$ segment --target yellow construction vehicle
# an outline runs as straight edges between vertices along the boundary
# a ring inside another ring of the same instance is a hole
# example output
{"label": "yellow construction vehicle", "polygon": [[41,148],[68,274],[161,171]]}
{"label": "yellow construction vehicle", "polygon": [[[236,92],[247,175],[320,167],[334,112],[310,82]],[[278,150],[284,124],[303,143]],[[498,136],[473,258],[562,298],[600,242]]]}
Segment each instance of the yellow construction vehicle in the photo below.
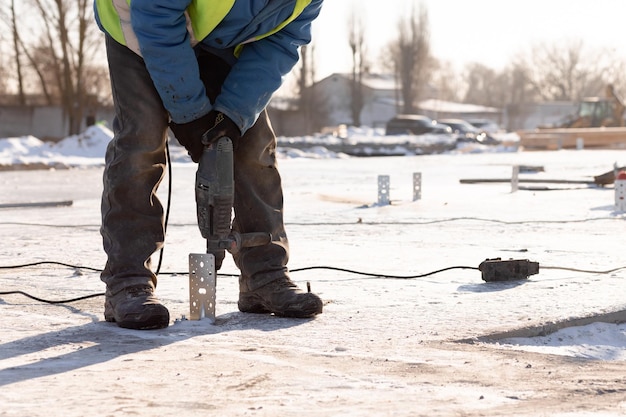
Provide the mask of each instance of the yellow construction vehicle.
{"label": "yellow construction vehicle", "polygon": [[625,108],[621,100],[615,92],[613,85],[610,84],[606,86],[605,97],[592,97],[583,99],[579,104],[577,113],[571,117],[559,127],[566,128],[579,128],[602,127],[620,127],[625,125],[623,115]]}
{"label": "yellow construction vehicle", "polygon": [[536,129],[516,132],[520,135],[520,146],[528,150],[575,148],[583,147],[588,148],[603,148],[622,149],[626,148],[626,125],[624,119],[625,106],[616,93],[612,84],[606,86],[605,97],[598,97],[586,98],[579,103],[578,111],[564,122],[554,127],[540,127]]}

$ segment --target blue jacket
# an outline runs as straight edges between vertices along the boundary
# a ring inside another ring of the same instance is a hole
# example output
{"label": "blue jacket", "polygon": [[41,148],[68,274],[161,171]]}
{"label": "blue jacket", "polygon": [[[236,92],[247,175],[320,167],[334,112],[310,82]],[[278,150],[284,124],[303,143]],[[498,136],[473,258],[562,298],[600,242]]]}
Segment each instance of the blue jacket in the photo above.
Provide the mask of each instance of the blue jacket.
{"label": "blue jacket", "polygon": [[[298,48],[311,41],[311,23],[319,14],[323,0],[313,0],[298,17],[278,32],[262,39],[248,43],[244,46],[222,87],[222,91],[212,106],[207,98],[187,29],[185,11],[192,0],[132,0],[130,7],[130,22],[138,42],[141,53],[154,84],[172,120],[177,123],[186,123],[201,117],[213,109],[221,111],[237,124],[243,134],[249,129],[269,102],[273,93],[279,88],[285,75],[289,73],[299,59]],[[200,42],[211,49],[231,53],[235,47],[255,37],[266,34],[290,17],[294,8],[295,0],[236,0],[232,8],[215,29]],[[101,23],[96,5],[96,19],[101,29],[105,30]]]}

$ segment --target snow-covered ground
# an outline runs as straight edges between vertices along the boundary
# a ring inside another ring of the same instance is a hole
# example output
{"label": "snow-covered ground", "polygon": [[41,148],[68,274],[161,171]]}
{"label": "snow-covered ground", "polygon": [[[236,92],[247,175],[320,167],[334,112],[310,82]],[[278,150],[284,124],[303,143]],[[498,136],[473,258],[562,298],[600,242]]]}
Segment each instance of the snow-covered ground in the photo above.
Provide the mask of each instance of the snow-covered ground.
{"label": "snow-covered ground", "polygon": [[[172,325],[159,332],[131,332],[102,322],[101,299],[52,307],[15,295],[0,295],[0,386],[0,415],[157,415],[216,413],[227,415],[477,415],[626,416],[626,323],[626,258],[623,254],[626,214],[615,210],[613,187],[550,183],[542,185],[520,183],[520,191],[511,192],[511,183],[460,184],[460,178],[510,178],[513,166],[542,167],[538,172],[522,174],[520,178],[586,180],[626,163],[625,150],[579,150],[529,153],[515,148],[513,136],[501,147],[466,146],[439,155],[357,158],[330,151],[320,138],[281,138],[281,143],[299,142],[297,149],[282,146],[280,166],[285,188],[286,223],[291,242],[293,278],[302,286],[308,281],[326,302],[324,314],[313,320],[299,321],[246,316],[236,311],[236,279],[218,278],[217,325],[180,320],[189,311],[185,280],[188,254],[204,248],[196,226],[192,184],[195,168],[182,148],[173,145],[172,211],[158,292],[172,313]],[[98,232],[100,180],[105,146],[112,134],[105,126],[94,126],[53,146],[32,137],[0,139],[0,231],[3,237],[0,264],[0,291],[23,291],[54,300],[103,291],[96,272],[56,266],[10,269],[5,266],[49,260],[101,269],[104,260]],[[422,275],[452,266],[477,267],[485,258],[537,260],[541,272],[523,281],[485,284],[476,270],[447,271],[412,279],[392,278]],[[390,205],[377,204],[377,175],[390,175]],[[386,140],[375,132],[353,131],[348,140],[370,143]],[[72,201],[72,206],[27,208],[27,203]],[[421,199],[413,201],[415,171],[422,174]],[[229,259],[221,272],[236,275],[236,269]],[[165,202],[168,185],[166,179],[158,193]],[[366,273],[362,275],[332,269],[342,268]],[[19,170],[28,166],[50,169]],[[147,390],[136,396],[141,383]],[[103,385],[98,391],[88,384]],[[297,271],[314,265],[318,269]]]}
{"label": "snow-covered ground", "polygon": [[[331,150],[340,147],[362,148],[363,154],[380,153],[415,155],[415,148],[430,148],[438,145],[448,148],[455,148],[455,139],[449,135],[405,135],[385,136],[382,129],[360,128],[350,128],[344,138],[337,137],[330,134],[298,137],[278,137],[282,157],[287,158],[303,157],[320,159],[345,157],[348,156]],[[0,167],[9,165],[22,166],[31,165],[57,167],[91,166],[103,164],[103,156],[108,142],[112,136],[111,130],[102,124],[88,127],[82,134],[68,137],[57,143],[51,142],[44,142],[33,136],[29,136],[0,139]],[[454,152],[465,153],[487,152],[494,153],[516,151],[519,138],[514,132],[495,135],[502,141],[503,145],[493,146],[486,146],[479,144],[462,144]],[[186,152],[174,141],[170,149],[172,162],[190,162]],[[372,145],[377,149],[366,149]]]}

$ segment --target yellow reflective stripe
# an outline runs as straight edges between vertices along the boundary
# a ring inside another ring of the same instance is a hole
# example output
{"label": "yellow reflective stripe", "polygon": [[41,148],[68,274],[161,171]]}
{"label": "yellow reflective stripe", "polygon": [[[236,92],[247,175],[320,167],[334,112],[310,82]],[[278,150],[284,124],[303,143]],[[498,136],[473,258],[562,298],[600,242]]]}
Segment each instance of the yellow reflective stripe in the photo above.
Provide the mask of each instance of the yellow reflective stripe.
{"label": "yellow reflective stripe", "polygon": [[141,55],[138,40],[131,25],[130,10],[130,4],[131,0],[97,0],[97,6],[98,14],[101,23],[109,35],[119,43],[126,46],[139,55]]}
{"label": "yellow reflective stripe", "polygon": [[[98,15],[101,23],[109,35],[119,43],[127,46],[138,54],[140,53],[138,43],[130,22],[130,6],[131,0],[96,0]],[[187,10],[189,16],[194,39],[200,41],[210,34],[232,9],[236,0],[192,0]],[[235,47],[235,56],[239,55],[245,43],[256,41],[275,34],[297,18],[313,0],[297,0],[293,11],[290,17],[270,31],[247,41]]]}
{"label": "yellow reflective stripe", "polygon": [[[138,50],[138,44],[130,22],[130,6],[131,0],[96,0],[98,15],[101,23],[109,35],[113,37],[119,43]],[[193,0],[187,9],[191,22],[194,38],[200,40],[206,37],[224,18],[233,7],[235,0]]]}
{"label": "yellow reflective stripe", "polygon": [[291,16],[272,30],[262,35],[260,35],[241,44],[236,47],[234,52],[235,56],[239,56],[245,44],[253,41],[257,41],[272,35],[276,33],[282,29],[298,17],[303,11],[313,0],[296,0],[294,10]]}
{"label": "yellow reflective stripe", "polygon": [[193,0],[187,9],[190,17],[194,38],[200,41],[210,34],[215,28],[225,17],[233,7],[235,0]]}
{"label": "yellow reflective stripe", "polygon": [[126,44],[119,16],[111,0],[96,0],[98,16],[102,25],[106,30],[108,34],[121,44]]}
{"label": "yellow reflective stripe", "polygon": [[139,55],[141,55],[139,44],[138,40],[134,31],[131,24],[130,5],[131,0],[113,0],[114,5],[117,11],[121,25],[122,32],[125,40],[126,41],[125,45],[130,49]]}
{"label": "yellow reflective stripe", "polygon": [[303,11],[313,0],[297,0],[292,15],[286,20],[271,31],[263,35],[256,37],[255,40],[259,40],[263,38],[267,37],[281,30],[282,29],[298,17]]}

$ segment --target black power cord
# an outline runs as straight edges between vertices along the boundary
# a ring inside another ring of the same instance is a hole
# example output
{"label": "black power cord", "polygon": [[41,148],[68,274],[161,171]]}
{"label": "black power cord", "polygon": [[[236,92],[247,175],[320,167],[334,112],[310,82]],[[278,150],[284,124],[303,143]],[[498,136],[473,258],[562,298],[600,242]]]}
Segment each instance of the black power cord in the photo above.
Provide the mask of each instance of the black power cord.
{"label": "black power cord", "polygon": [[429,276],[449,270],[460,269],[478,270],[478,267],[464,266],[454,266],[448,267],[423,274],[403,276],[399,275],[379,274],[376,273],[362,272],[354,270],[329,266],[311,266],[291,270],[291,272],[298,272],[310,270],[317,270],[322,269],[343,272],[375,278],[404,279],[415,279]]}
{"label": "black power cord", "polygon": [[36,301],[48,304],[67,304],[78,301],[87,299],[92,298],[100,297],[105,295],[105,293],[96,293],[84,296],[74,298],[70,299],[58,300],[50,300],[37,297],[22,291],[17,290],[15,291],[0,292],[0,295],[19,294]]}
{"label": "black power cord", "polygon": [[[465,266],[453,266],[418,275],[395,275],[366,272],[349,269],[330,266],[323,266],[314,266],[292,269],[291,272],[299,272],[311,270],[330,270],[365,276],[372,278],[389,279],[400,279],[404,280],[421,278],[451,270],[458,269],[481,270],[477,267]],[[22,291],[2,291],[0,295],[19,294],[39,302],[51,304],[65,304],[96,297],[104,296],[104,293],[97,293],[65,300],[49,300],[36,297]],[[57,265],[77,269],[83,269],[96,272],[101,272],[101,269],[64,263],[53,261],[41,261],[31,263],[9,266],[0,266],[0,270],[5,269],[17,269],[43,265]],[[571,271],[596,274],[608,274],[622,269],[626,269],[626,266],[601,271],[595,270],[585,270],[572,268],[552,266],[542,266],[543,269],[547,269]],[[162,272],[161,275],[186,275],[188,272]],[[235,277],[239,274],[218,274],[218,276],[226,276]]]}
{"label": "black power cord", "polygon": [[[169,138],[166,138],[165,144],[166,146],[166,164],[168,168],[168,188],[166,210],[165,214],[164,227],[164,236],[167,232],[167,228],[169,221],[169,219],[171,204],[172,174],[172,167],[170,154],[169,143]],[[164,245],[160,251],[159,255],[159,259],[157,267],[155,274],[159,275],[160,270],[162,263],[164,251]]]}
{"label": "black power cord", "polygon": [[[477,267],[465,266],[452,266],[422,274],[405,276],[373,273],[329,266],[310,266],[297,269],[292,269],[291,272],[298,272],[310,270],[330,270],[348,273],[374,278],[399,279],[407,280],[421,278],[456,269],[481,270]],[[1,291],[0,295],[19,294],[39,302],[50,304],[65,304],[87,299],[104,296],[106,293],[97,293],[65,300],[49,300],[37,297],[22,291]],[[421,222],[407,222],[406,224],[427,224],[447,221],[468,220],[490,221],[507,224],[538,223],[548,223],[581,222],[593,220],[606,220],[606,218],[600,218],[569,221],[557,221],[509,222],[486,219],[463,217]],[[10,266],[0,266],[0,270],[24,268],[42,265],[57,265],[77,269],[89,270],[95,272],[102,272],[102,269],[75,265],[53,261],[42,261]],[[168,188],[164,224],[164,232],[167,232],[171,205],[172,171],[169,144],[166,139],[166,164],[168,168]],[[606,274],[626,268],[626,266],[620,267],[605,271],[597,271],[551,266],[542,266],[543,269],[565,270],[586,273]],[[159,255],[159,259],[155,275],[186,275],[188,272],[160,272],[164,251],[162,246]],[[366,223],[375,225],[384,224],[405,224],[400,222]],[[315,223],[292,223],[296,225],[318,225]],[[239,274],[217,274],[221,276],[235,277]],[[352,221],[344,223],[337,223],[337,225],[353,225]],[[62,225],[43,225],[37,226],[66,227]],[[91,225],[83,225],[88,228]]]}
{"label": "black power cord", "polygon": [[[0,292],[0,295],[19,294],[39,302],[50,304],[65,304],[87,299],[104,296],[106,293],[97,293],[65,300],[49,300],[37,297],[22,291],[14,291]],[[168,185],[167,200],[164,223],[164,231],[166,235],[168,225],[171,205],[172,175],[172,168],[169,145],[169,138],[167,138],[165,142],[166,152],[166,164],[168,168]],[[0,266],[0,269],[8,269],[21,268],[46,264],[52,264],[64,266],[72,268],[90,270],[96,272],[102,272],[102,270],[96,268],[72,265],[60,262],[46,261],[7,267]],[[159,258],[157,268],[155,274],[159,275],[160,269],[162,265],[163,256],[164,252],[162,247],[159,254]]]}
{"label": "black power cord", "polygon": [[[423,274],[403,276],[395,275],[371,273],[336,267],[328,266],[310,266],[291,270],[291,272],[298,272],[310,270],[318,270],[323,269],[343,272],[375,278],[402,279],[413,279],[420,278],[455,269],[464,269],[479,270],[475,267],[465,266],[457,266],[449,267]],[[104,296],[106,293],[97,293],[65,300],[49,300],[37,297],[22,291],[17,290],[15,291],[1,291],[0,295],[4,295],[19,294],[39,302],[51,304],[64,304],[97,297]],[[82,269],[100,273],[102,270],[96,268],[69,264],[61,262],[51,261],[40,261],[36,262],[9,266],[0,266],[0,270],[5,269],[18,269],[44,265],[56,265],[76,269]],[[188,272],[162,272],[161,275],[186,275]],[[239,274],[217,274],[220,276],[237,277]]]}

